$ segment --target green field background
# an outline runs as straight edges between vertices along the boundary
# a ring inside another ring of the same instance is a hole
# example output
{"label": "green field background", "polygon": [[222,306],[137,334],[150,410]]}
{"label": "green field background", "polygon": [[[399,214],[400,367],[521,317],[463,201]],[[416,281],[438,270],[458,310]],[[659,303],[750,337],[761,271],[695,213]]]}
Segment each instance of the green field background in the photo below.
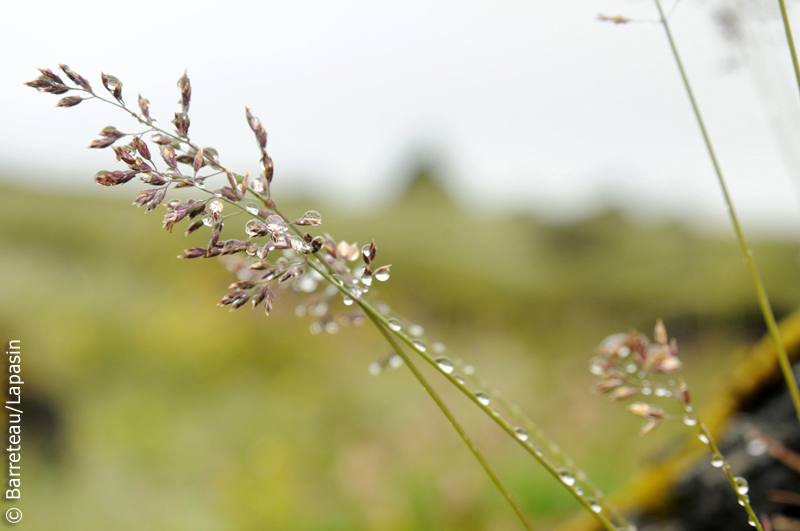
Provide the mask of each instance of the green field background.
{"label": "green field background", "polygon": [[[103,196],[2,186],[0,190],[0,331],[6,340],[21,339],[24,407],[22,528],[48,530],[383,530],[388,531],[517,529],[514,515],[424,391],[404,367],[373,377],[366,370],[373,360],[387,356],[387,346],[370,326],[315,336],[309,333],[310,318],[294,316],[304,294],[280,293],[270,318],[247,306],[233,313],[215,306],[234,279],[219,260],[176,260],[183,248],[206,244],[203,230],[187,238],[161,229],[162,208],[148,215],[130,205],[137,191],[132,183],[126,193]],[[462,358],[543,426],[606,492],[613,492],[647,462],[669,453],[692,437],[681,425],[666,425],[642,440],[638,421],[618,406],[591,394],[587,363],[602,337],[635,327],[648,333],[659,316],[679,341],[687,379],[700,406],[722,385],[739,350],[760,338],[764,328],[742,258],[732,237],[668,222],[633,220],[614,210],[570,223],[548,224],[530,215],[489,212],[455,203],[429,174],[422,172],[402,195],[375,208],[356,211],[321,201],[293,197],[282,209],[295,218],[311,207],[322,212],[321,232],[361,244],[376,240],[379,263],[392,263],[392,279],[375,287],[374,294],[447,345],[449,355]],[[539,529],[555,527],[582,509],[569,495],[484,416],[426,367],[433,381]],[[797,242],[754,239],[755,256],[778,317],[800,307]]]}

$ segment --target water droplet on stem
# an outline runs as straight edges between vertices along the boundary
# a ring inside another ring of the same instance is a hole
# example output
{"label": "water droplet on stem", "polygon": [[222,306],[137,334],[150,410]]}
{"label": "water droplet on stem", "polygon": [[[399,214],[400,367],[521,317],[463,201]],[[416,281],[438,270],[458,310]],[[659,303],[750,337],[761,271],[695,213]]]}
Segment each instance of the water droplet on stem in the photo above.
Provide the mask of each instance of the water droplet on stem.
{"label": "water droplet on stem", "polygon": [[480,404],[484,406],[488,406],[490,402],[490,398],[489,397],[485,392],[481,391],[475,391],[474,395]]}
{"label": "water droplet on stem", "polygon": [[735,477],[736,489],[739,494],[744,495],[749,492],[749,486],[748,481],[744,478],[740,476]]}
{"label": "water droplet on stem", "polygon": [[573,486],[575,483],[575,478],[570,470],[563,468],[558,470],[559,479],[568,486]]}
{"label": "water droplet on stem", "polygon": [[435,360],[440,369],[445,373],[448,374],[452,373],[454,369],[454,365],[452,361],[448,358],[444,356],[435,358]]}

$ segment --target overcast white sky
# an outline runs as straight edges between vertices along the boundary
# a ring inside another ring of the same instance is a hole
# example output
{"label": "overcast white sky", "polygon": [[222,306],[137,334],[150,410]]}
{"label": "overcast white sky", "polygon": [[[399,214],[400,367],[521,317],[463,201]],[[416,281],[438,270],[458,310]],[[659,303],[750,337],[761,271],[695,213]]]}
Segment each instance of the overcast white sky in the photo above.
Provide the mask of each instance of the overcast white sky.
{"label": "overcast white sky", "polygon": [[[133,131],[137,127],[107,106],[91,101],[70,109],[55,109],[57,99],[21,85],[37,76],[36,66],[54,68],[63,61],[98,87],[101,69],[122,79],[127,102],[135,103],[137,91],[151,100],[153,115],[167,125],[178,102],[175,81],[187,67],[193,85],[192,131],[195,142],[217,148],[228,165],[244,171],[257,169],[257,151],[242,114],[245,103],[262,119],[270,135],[269,148],[276,165],[276,191],[304,190],[360,205],[398,190],[417,152],[433,151],[442,157],[451,189],[474,208],[526,210],[558,218],[579,216],[611,203],[641,213],[727,225],[723,201],[662,29],[658,24],[613,25],[596,21],[598,13],[655,20],[654,4],[646,0],[405,1],[179,2],[48,2],[30,0],[0,3],[0,49],[4,50],[0,79],[0,161],[4,176],[21,171],[32,184],[65,184],[78,191],[96,192],[91,178],[98,169],[114,167],[112,153],[84,149],[102,127],[112,124]],[[682,0],[670,21],[745,227],[800,235],[800,103],[775,2],[764,2],[757,9],[740,0],[746,37],[741,46],[725,42],[712,17],[724,0]],[[789,2],[796,33],[800,35],[800,3]]]}

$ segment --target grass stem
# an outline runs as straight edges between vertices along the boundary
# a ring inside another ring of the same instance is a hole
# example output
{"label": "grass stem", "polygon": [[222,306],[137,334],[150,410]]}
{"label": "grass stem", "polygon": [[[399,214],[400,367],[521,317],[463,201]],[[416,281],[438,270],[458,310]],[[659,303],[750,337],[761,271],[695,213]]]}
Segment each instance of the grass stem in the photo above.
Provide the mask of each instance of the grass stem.
{"label": "grass stem", "polygon": [[[780,367],[789,390],[798,420],[800,421],[800,392],[771,307],[754,261],[752,250],[747,245],[736,213],[707,131],[671,33],[668,21],[664,14],[660,0],[654,0],[656,5],[671,48],[694,112],[722,190],[732,223],[757,295],[758,301],[770,336],[774,346]],[[790,30],[787,22],[787,35]],[[790,39],[790,44],[794,53],[794,49]],[[797,81],[800,83],[800,73]],[[797,63],[795,57],[795,68]]]}
{"label": "grass stem", "polygon": [[415,377],[425,389],[450,422],[470,451],[475,457],[519,518],[526,530],[533,531],[533,528],[523,513],[521,508],[495,472],[455,418],[452,413],[412,361],[379,321],[372,314],[367,314],[373,323],[393,349],[403,360]]}
{"label": "grass stem", "polygon": [[782,18],[786,35],[792,58],[795,75],[797,82],[799,92],[800,90],[800,67],[798,63],[798,59],[797,52],[795,47],[790,24],[784,0],[779,0]]}
{"label": "grass stem", "polygon": [[[443,371],[435,359],[426,352],[417,350],[411,338],[400,332],[393,333],[460,390],[515,440],[532,456],[560,483],[567,488],[568,492],[573,495],[584,508],[608,531],[617,531],[617,527],[604,514],[595,512],[590,502],[585,496],[572,486],[566,484],[561,480],[558,468],[526,441],[519,438],[516,433],[514,427],[498,415],[494,414],[489,406],[480,402],[477,397],[455,379],[454,375]],[[374,324],[384,333],[384,337],[391,337],[386,330],[389,325],[387,318],[379,312],[368,302],[362,298],[354,296],[345,285],[336,281],[327,270],[331,267],[321,257],[315,261],[309,261],[308,264],[329,282],[334,285],[344,294],[352,298],[359,305]],[[390,341],[390,345],[397,344]]]}

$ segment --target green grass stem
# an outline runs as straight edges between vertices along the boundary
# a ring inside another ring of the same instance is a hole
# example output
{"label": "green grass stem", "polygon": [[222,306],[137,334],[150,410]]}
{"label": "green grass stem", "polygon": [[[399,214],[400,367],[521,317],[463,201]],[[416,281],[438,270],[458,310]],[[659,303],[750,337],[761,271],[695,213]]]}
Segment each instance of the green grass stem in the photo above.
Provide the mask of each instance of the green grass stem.
{"label": "green grass stem", "polygon": [[480,451],[475,445],[455,418],[452,413],[412,361],[379,321],[372,314],[367,315],[392,348],[402,359],[414,376],[418,380],[453,426],[456,431],[466,445],[514,511],[523,525],[528,530],[533,531],[533,527],[528,521],[517,501],[513,497],[497,474],[488,463]]}
{"label": "green grass stem", "polygon": [[784,0],[779,0],[779,2],[784,28],[791,54],[796,79],[799,92],[800,90],[800,67],[798,64],[798,59],[797,52],[795,47],[790,24]]}
{"label": "green grass stem", "polygon": [[[664,15],[660,0],[654,0],[656,5],[671,48],[694,112],[722,190],[728,209],[732,223],[757,295],[758,302],[774,346],[780,367],[789,390],[798,420],[800,421],[800,392],[771,307],[767,295],[755,264],[752,251],[746,243],[734,206],[704,123],[674,41],[667,19]],[[787,24],[787,32],[790,31]]]}
{"label": "green grass stem", "polygon": [[[554,465],[531,445],[518,437],[513,426],[500,416],[494,414],[489,406],[480,402],[476,396],[456,380],[455,375],[443,371],[435,359],[426,352],[422,352],[416,348],[411,338],[404,333],[392,331],[397,337],[438,371],[466,396],[471,400],[515,440],[549,472],[561,485],[565,487],[604,528],[609,531],[617,531],[617,528],[606,515],[594,511],[589,500],[574,488],[563,483],[560,477],[558,468]],[[363,309],[365,313],[379,328],[386,338],[390,337],[386,331],[389,326],[387,318],[379,312],[368,302],[352,294],[346,286],[336,281],[327,270],[328,266],[323,259],[317,258],[321,265],[312,260],[307,263],[344,294],[353,299]],[[397,344],[390,341],[390,345]]]}

